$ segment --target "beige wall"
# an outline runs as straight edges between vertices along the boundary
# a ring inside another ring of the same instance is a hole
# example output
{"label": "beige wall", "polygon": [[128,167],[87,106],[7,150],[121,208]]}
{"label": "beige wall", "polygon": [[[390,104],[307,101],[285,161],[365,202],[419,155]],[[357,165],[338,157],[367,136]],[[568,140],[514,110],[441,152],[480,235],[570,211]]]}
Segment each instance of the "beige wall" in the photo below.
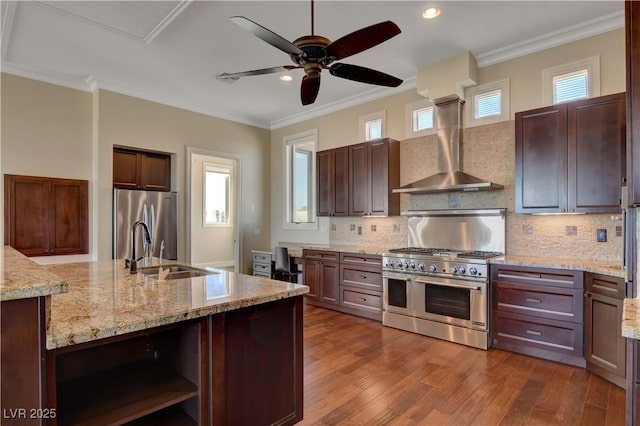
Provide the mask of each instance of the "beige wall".
{"label": "beige wall", "polygon": [[251,248],[269,248],[269,131],[254,127],[106,91],[100,91],[92,94],[2,73],[2,173],[45,175],[91,180],[90,207],[91,219],[95,229],[91,236],[90,246],[99,259],[111,258],[112,164],[112,150],[114,145],[123,145],[172,153],[172,190],[178,191],[179,255],[183,260],[186,252],[186,146],[215,150],[240,156],[242,163],[242,230],[243,264],[240,269],[248,272],[251,261]]}
{"label": "beige wall", "polygon": [[[505,190],[475,193],[456,193],[451,201],[449,194],[401,195],[402,209],[449,209],[453,200],[461,208],[507,208],[507,252],[511,254],[547,255],[561,257],[595,258],[617,262],[621,257],[621,238],[616,236],[615,229],[621,223],[607,215],[561,216],[546,217],[514,214],[515,153],[514,148],[515,138],[514,121],[464,129],[463,169],[472,174],[505,185]],[[331,218],[319,232],[299,234],[294,231],[282,231],[281,220],[283,213],[283,136],[314,128],[318,128],[319,150],[358,143],[358,116],[386,109],[388,136],[401,140],[401,186],[437,172],[435,136],[405,140],[405,104],[424,99],[414,91],[409,91],[284,128],[272,131],[272,228],[271,241],[274,246],[279,241],[326,243],[364,245],[406,245],[406,220],[395,218]],[[511,118],[515,112],[542,106],[541,69],[596,55],[600,56],[601,95],[625,91],[624,30],[617,30],[587,39],[484,68],[479,69],[479,84],[487,83],[506,78],[510,78]],[[596,228],[608,229],[608,243],[595,243]],[[578,236],[565,236],[566,226],[577,226]],[[362,236],[351,230],[352,225],[362,228]]]}

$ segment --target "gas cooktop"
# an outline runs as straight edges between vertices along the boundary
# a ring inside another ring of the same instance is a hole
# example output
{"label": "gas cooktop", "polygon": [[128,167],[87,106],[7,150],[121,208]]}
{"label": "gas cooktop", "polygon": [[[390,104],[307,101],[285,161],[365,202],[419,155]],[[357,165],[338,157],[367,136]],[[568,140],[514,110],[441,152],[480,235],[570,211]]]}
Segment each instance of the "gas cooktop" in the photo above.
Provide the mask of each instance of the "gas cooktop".
{"label": "gas cooktop", "polygon": [[504,255],[501,252],[473,250],[468,251],[442,248],[420,247],[407,247],[405,248],[397,248],[388,250],[390,254],[401,254],[429,256],[434,256],[463,259],[473,259],[484,260]]}

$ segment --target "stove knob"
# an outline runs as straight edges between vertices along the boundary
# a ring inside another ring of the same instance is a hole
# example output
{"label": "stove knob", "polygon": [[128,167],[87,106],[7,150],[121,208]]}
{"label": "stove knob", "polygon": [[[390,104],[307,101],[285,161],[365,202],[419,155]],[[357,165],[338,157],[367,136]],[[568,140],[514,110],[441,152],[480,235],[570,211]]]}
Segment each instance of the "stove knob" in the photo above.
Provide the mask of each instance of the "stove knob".
{"label": "stove knob", "polygon": [[465,274],[466,270],[467,269],[463,266],[461,266],[458,268],[458,272],[461,274]]}
{"label": "stove knob", "polygon": [[418,266],[419,269],[423,271],[426,269],[424,268],[426,268],[424,263],[422,262],[420,262]]}
{"label": "stove knob", "polygon": [[393,262],[394,261],[387,261],[386,266],[386,267],[391,268],[393,268],[395,266]]}
{"label": "stove knob", "polygon": [[437,271],[437,267],[435,265],[431,265],[430,264],[429,269],[431,272],[435,272]]}
{"label": "stove knob", "polygon": [[453,266],[455,267],[451,267],[450,269],[450,273],[454,274],[458,273],[458,271],[457,267]]}
{"label": "stove knob", "polygon": [[416,266],[414,262],[410,262],[412,263],[408,263],[410,264],[408,265],[410,269],[414,269],[415,271],[416,267]]}
{"label": "stove knob", "polygon": [[401,261],[397,261],[396,266],[396,267],[401,268],[403,267],[403,262]]}
{"label": "stove knob", "polygon": [[405,261],[404,266],[405,269],[408,269],[410,265],[409,264],[409,263]]}
{"label": "stove knob", "polygon": [[478,273],[477,268],[473,267],[470,267],[469,270],[469,274],[474,275],[476,275]]}

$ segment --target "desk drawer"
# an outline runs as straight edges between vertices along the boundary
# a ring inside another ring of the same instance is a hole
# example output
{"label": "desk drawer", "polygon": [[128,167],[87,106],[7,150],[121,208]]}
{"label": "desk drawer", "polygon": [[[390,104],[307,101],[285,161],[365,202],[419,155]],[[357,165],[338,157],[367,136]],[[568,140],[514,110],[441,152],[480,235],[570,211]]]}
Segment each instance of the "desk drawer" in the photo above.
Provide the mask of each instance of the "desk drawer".
{"label": "desk drawer", "polygon": [[265,263],[270,264],[271,262],[271,255],[267,254],[258,253],[254,253],[253,256],[253,262]]}
{"label": "desk drawer", "polygon": [[271,264],[266,265],[257,263],[253,263],[253,269],[254,275],[260,274],[263,275],[265,274],[269,276],[271,275]]}

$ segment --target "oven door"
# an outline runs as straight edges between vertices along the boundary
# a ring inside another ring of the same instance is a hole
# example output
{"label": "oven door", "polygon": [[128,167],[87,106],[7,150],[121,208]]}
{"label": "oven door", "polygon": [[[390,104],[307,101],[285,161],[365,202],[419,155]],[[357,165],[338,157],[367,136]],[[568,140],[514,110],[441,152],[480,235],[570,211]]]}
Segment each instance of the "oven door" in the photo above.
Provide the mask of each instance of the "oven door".
{"label": "oven door", "polygon": [[383,309],[384,311],[407,315],[413,315],[413,284],[411,275],[383,272]]}
{"label": "oven door", "polygon": [[417,317],[484,331],[488,331],[487,315],[487,282],[478,282],[432,277],[419,277],[415,279],[414,312]]}

